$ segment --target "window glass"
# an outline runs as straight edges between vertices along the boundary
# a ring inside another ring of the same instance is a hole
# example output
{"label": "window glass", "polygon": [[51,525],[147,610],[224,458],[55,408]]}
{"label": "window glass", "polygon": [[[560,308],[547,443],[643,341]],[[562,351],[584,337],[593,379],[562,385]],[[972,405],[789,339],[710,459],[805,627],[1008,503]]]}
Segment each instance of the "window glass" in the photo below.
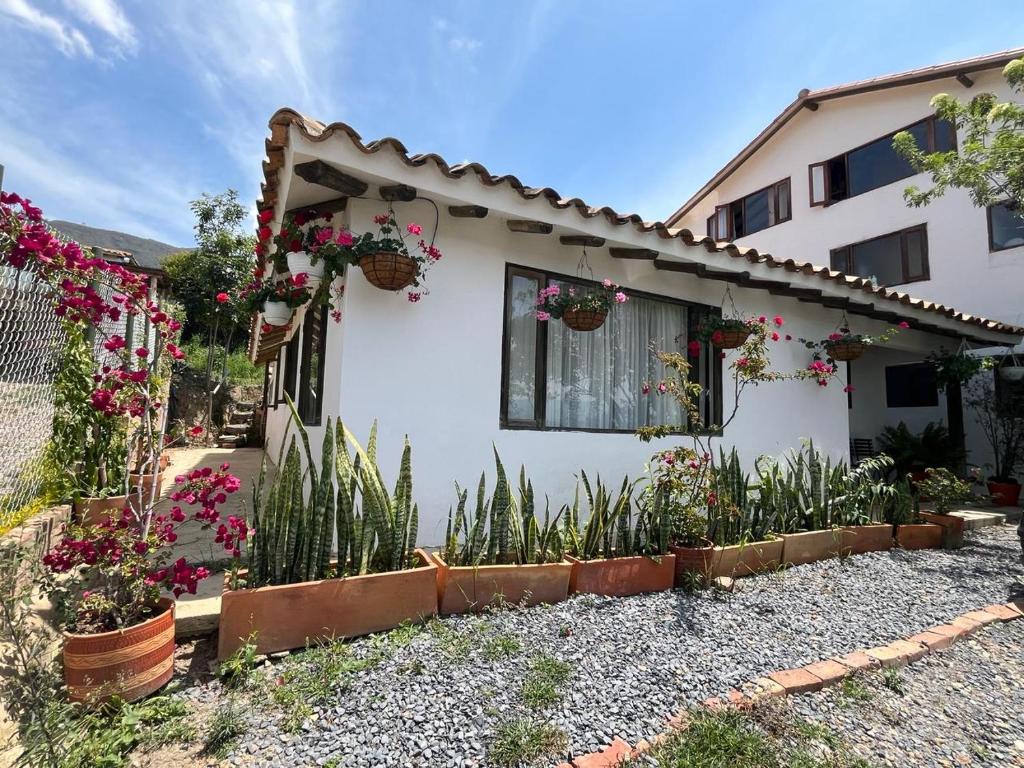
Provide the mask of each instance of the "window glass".
{"label": "window glass", "polygon": [[777,185],[777,213],[776,222],[782,222],[790,219],[790,183],[788,179],[781,182]]}
{"label": "window glass", "polygon": [[906,365],[889,366],[885,367],[887,407],[894,408],[921,407],[933,407],[938,405],[938,395],[935,368],[929,363],[915,363]]}
{"label": "window glass", "polygon": [[325,322],[326,314],[326,306],[307,309],[302,329],[302,360],[299,375],[299,395],[298,410],[304,424],[314,426],[320,424],[322,411],[324,370],[323,364],[326,330]]}
{"label": "window glass", "polygon": [[897,233],[851,246],[853,272],[862,277],[871,278],[876,284],[889,285],[903,283],[901,239]]}
{"label": "window glass", "polygon": [[812,205],[824,202],[826,197],[825,194],[825,173],[826,163],[820,163],[811,166],[810,176],[811,194],[810,196]]}
{"label": "window glass", "polygon": [[836,249],[831,252],[831,269],[846,273],[850,272],[848,261],[849,253],[849,247]]}
{"label": "window glass", "polygon": [[755,193],[743,199],[744,217],[744,234],[751,234],[769,227],[771,223],[769,213],[769,197],[774,191],[770,188]]}
{"label": "window glass", "polygon": [[[850,152],[848,156],[849,180],[849,194],[853,196],[911,176],[915,173],[909,162],[892,147],[892,136],[887,136],[859,149]],[[916,124],[907,129],[914,137],[920,147],[928,148],[928,121]]]}
{"label": "window glass", "polygon": [[538,335],[538,323],[535,316],[536,299],[541,286],[537,277],[513,273],[509,282],[507,308],[507,419],[514,421],[533,421],[536,417],[536,358]]}
{"label": "window glass", "polygon": [[926,275],[925,236],[924,230],[916,229],[904,232],[907,260],[906,280],[921,278]]}
{"label": "window glass", "polygon": [[936,119],[934,122],[934,128],[935,144],[934,151],[939,152],[947,152],[956,149],[956,134],[955,129],[952,123],[943,119]]}
{"label": "window glass", "polygon": [[997,250],[1024,246],[1024,212],[1011,210],[1003,203],[992,205],[988,210],[991,235],[991,248]]}
{"label": "window glass", "polygon": [[827,164],[828,186],[828,190],[827,201],[832,202],[848,198],[846,155],[830,159]]}

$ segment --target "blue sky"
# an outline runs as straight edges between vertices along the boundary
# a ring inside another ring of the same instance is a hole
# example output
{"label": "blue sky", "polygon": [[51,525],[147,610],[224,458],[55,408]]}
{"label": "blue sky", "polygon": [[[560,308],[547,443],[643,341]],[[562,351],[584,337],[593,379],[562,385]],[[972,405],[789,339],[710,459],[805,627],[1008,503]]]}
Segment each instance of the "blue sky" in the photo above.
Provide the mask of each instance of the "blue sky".
{"label": "blue sky", "polygon": [[615,2],[600,0],[437,2],[319,2],[315,0],[0,0],[0,44],[5,64],[0,86],[0,163],[6,166],[4,187],[31,196],[49,215],[186,245],[192,243],[189,199],[234,186],[250,204],[258,193],[267,120],[276,108],[288,105],[325,122],[347,121],[367,139],[396,135],[412,151],[437,151],[450,161],[480,160],[494,173],[513,173],[525,182],[652,219],[666,217],[805,87],[813,88],[1024,45],[1024,2],[981,3],[969,13],[962,2]]}

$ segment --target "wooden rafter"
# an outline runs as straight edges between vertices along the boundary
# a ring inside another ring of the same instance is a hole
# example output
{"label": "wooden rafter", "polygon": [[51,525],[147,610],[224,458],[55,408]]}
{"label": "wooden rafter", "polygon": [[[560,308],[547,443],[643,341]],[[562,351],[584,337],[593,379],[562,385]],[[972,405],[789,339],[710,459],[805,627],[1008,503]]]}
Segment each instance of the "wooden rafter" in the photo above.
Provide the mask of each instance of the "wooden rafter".
{"label": "wooden rafter", "polygon": [[461,218],[483,218],[487,216],[488,210],[486,207],[477,205],[462,205],[454,206],[448,206],[448,212],[452,217]]}
{"label": "wooden rafter", "polygon": [[332,189],[345,196],[362,196],[368,189],[367,183],[335,168],[320,160],[315,160],[298,164],[294,168],[295,174],[307,182]]}
{"label": "wooden rafter", "polygon": [[550,234],[553,230],[553,225],[545,222],[533,220],[525,220],[510,219],[506,223],[509,230],[514,232],[536,234]]}

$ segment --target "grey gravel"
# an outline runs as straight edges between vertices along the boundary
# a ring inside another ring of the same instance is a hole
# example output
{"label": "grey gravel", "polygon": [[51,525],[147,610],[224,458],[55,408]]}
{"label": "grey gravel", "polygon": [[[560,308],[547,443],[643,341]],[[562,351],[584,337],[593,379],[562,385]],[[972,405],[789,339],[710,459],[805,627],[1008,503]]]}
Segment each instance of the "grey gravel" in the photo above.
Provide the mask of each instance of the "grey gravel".
{"label": "grey gravel", "polygon": [[[466,655],[452,654],[451,633],[425,631],[378,665],[357,675],[294,736],[279,732],[281,714],[256,705],[251,713],[252,728],[231,757],[248,766],[321,765],[333,759],[336,766],[486,766],[487,748],[499,723],[526,714],[551,721],[568,734],[568,757],[599,750],[617,736],[631,743],[663,731],[667,716],[770,672],[886,643],[992,603],[1007,601],[1024,580],[1020,546],[1013,528],[1008,526],[972,533],[962,550],[913,552],[897,550],[811,564],[737,581],[734,593],[675,591],[618,599],[578,595],[562,604],[445,619],[439,623],[469,644]],[[532,656],[545,652],[572,665],[573,673],[561,703],[537,714],[527,711],[519,693]],[[522,649],[508,658],[493,661],[484,654],[486,640],[500,634],[516,637]],[[211,702],[222,695],[218,682],[188,692],[194,698]],[[352,642],[356,655],[371,653],[373,637]]]}
{"label": "grey gravel", "polygon": [[854,702],[838,688],[789,699],[792,709],[802,717],[824,724],[842,738],[850,750],[873,766],[973,766],[977,768],[1024,766],[1024,672],[1021,665],[1021,653],[1024,648],[1024,620],[992,625],[970,639],[924,659],[900,671],[900,693],[886,686],[882,674],[863,675],[862,681],[871,698]]}

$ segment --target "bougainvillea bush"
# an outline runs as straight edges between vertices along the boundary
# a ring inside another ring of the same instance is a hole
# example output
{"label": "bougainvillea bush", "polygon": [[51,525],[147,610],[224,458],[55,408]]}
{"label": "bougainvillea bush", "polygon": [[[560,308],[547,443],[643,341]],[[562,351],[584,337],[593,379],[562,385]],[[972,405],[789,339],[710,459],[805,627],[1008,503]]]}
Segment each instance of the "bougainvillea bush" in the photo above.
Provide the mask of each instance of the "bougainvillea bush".
{"label": "bougainvillea bush", "polygon": [[[147,278],[86,252],[75,242],[61,240],[44,222],[41,210],[14,193],[0,193],[0,261],[16,269],[32,268],[33,279],[41,281],[53,292],[54,314],[89,331],[104,347],[107,362],[95,369],[88,405],[105,416],[124,418],[128,424],[130,452],[125,458],[130,470],[150,474],[159,471],[161,455],[167,444],[165,437],[166,414],[160,366],[166,355],[178,360],[185,356],[176,343],[181,325],[150,298]],[[46,558],[53,571],[73,572],[71,613],[84,628],[122,626],[140,619],[140,611],[148,610],[160,589],[168,589],[175,595],[195,589],[194,582],[206,573],[180,560],[165,570],[161,564],[165,547],[174,542],[174,527],[183,513],[178,509],[167,518],[155,515],[156,485],[143,483],[133,491],[120,515],[97,526],[68,528],[55,549]],[[195,518],[210,526],[219,525],[217,508],[238,485],[224,468],[219,473],[183,478],[186,504],[201,504]],[[134,326],[153,329],[143,345],[136,345],[108,328],[125,317],[134,319]],[[241,543],[235,524],[231,552]]]}

